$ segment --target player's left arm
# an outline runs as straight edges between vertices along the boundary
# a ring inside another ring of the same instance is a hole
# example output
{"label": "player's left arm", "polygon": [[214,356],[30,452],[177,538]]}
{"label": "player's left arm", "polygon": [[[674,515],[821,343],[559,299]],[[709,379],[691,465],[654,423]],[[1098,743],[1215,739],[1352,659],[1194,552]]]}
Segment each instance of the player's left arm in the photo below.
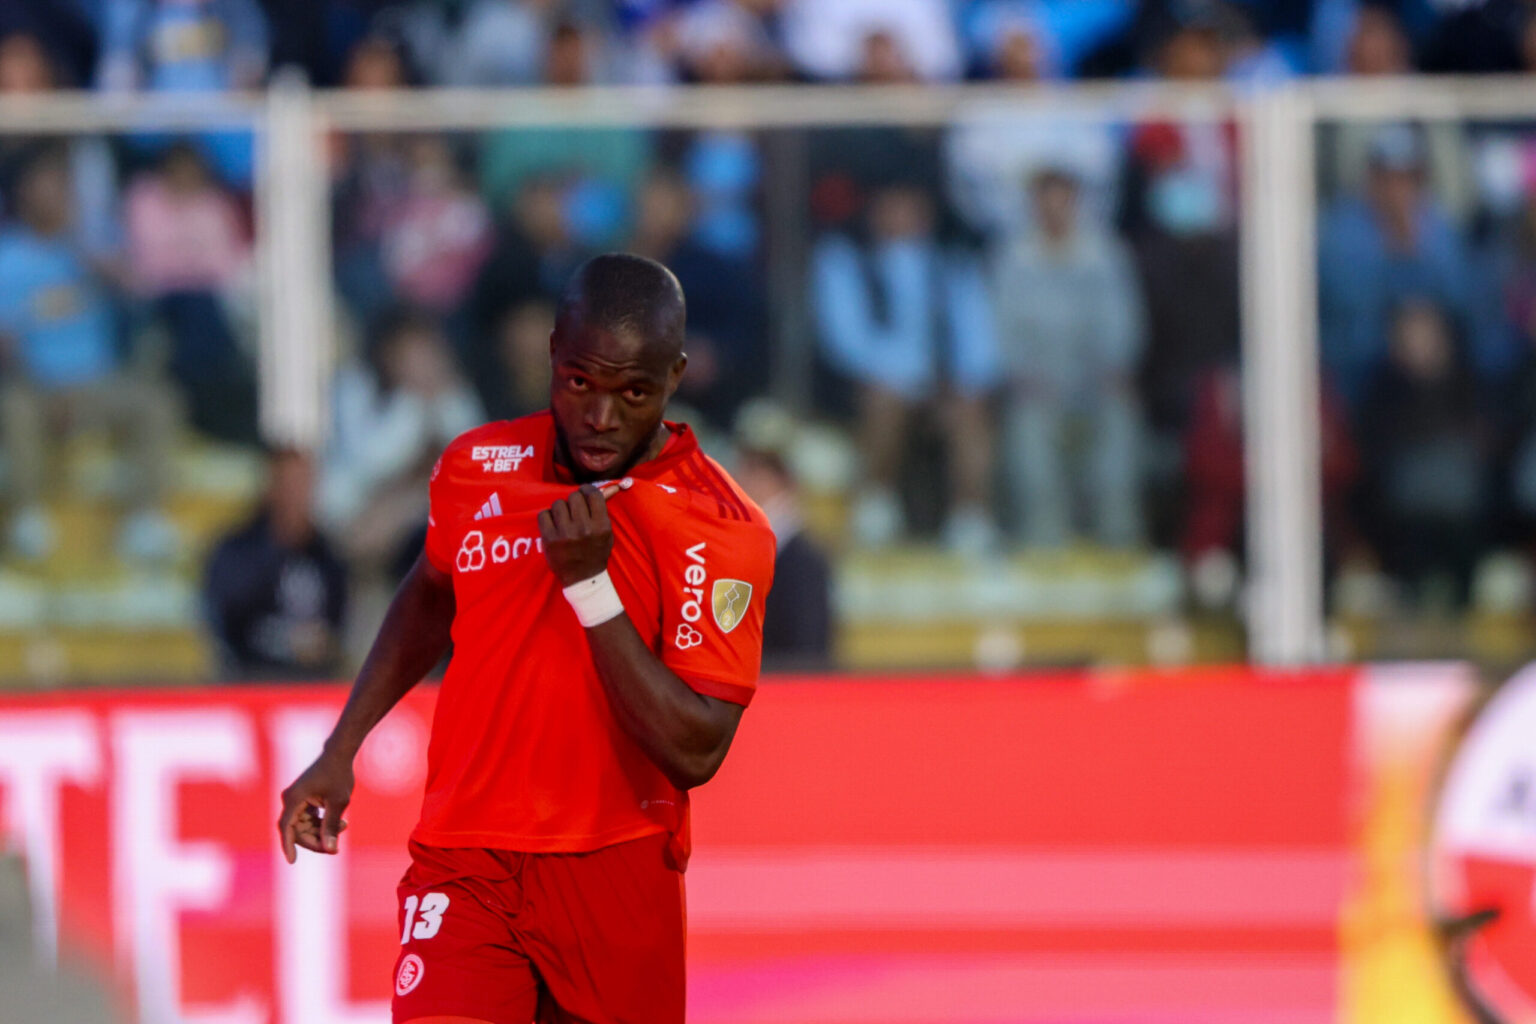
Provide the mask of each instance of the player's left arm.
{"label": "player's left arm", "polygon": [[[627,615],[621,613],[584,629],[596,666],[620,724],[675,786],[685,790],[708,781],[719,769],[734,736],[744,706],[698,693],[662,662],[642,638]],[[601,491],[587,484],[538,516],[546,560],[563,588],[605,575],[614,540],[605,501],[620,489],[614,484]]]}

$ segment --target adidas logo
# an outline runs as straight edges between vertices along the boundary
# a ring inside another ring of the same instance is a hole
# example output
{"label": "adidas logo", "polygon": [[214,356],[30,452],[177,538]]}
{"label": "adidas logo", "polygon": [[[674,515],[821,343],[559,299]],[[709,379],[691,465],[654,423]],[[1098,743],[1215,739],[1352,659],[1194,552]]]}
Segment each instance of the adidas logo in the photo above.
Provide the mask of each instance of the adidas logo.
{"label": "adidas logo", "polygon": [[476,521],[502,516],[503,512],[499,498],[499,493],[493,493],[472,518]]}

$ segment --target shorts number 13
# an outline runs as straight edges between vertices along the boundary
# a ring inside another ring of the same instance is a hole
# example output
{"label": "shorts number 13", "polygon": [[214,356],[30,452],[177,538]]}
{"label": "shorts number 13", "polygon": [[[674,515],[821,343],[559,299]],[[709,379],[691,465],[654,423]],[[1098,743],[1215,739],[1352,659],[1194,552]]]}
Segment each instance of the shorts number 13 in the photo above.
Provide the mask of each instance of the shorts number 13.
{"label": "shorts number 13", "polygon": [[402,946],[412,938],[423,940],[431,938],[437,934],[442,924],[442,918],[450,903],[449,897],[443,893],[433,892],[419,898],[414,895],[407,897],[404,904],[405,919],[401,942]]}

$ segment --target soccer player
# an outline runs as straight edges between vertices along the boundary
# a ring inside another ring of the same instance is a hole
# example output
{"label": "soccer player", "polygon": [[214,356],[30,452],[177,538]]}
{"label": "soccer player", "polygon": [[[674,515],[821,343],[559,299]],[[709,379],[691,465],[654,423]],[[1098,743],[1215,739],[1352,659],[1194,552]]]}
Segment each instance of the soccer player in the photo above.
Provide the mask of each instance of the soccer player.
{"label": "soccer player", "polygon": [[763,599],[771,581],[775,542],[762,512],[699,447],[688,427],[664,420],[664,410],[683,373],[684,299],[676,278],[658,262],[609,253],[579,268],[561,301],[551,341],[552,398],[548,412],[479,427],[451,442],[433,472],[426,548],[395,597],[341,715],[317,760],[284,793],[278,826],[284,853],[336,851],[353,785],[352,761],[368,731],[454,645],[432,726],[423,814],[409,841],[412,863],[398,889],[402,949],[395,968],[393,1013],[396,1024],[523,1024],[549,1022],[680,1024],[684,1018],[684,915],[682,873],[689,853],[687,792],[717,772],[754,690],[760,661]]}

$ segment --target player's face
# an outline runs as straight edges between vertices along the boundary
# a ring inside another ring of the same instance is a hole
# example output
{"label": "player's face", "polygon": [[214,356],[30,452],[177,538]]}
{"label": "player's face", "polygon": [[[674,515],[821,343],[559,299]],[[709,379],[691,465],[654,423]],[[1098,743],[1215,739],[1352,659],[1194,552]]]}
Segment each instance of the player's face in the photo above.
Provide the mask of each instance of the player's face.
{"label": "player's face", "polygon": [[551,337],[551,407],[560,443],[560,459],[580,482],[621,477],[638,463],[657,454],[665,408],[681,377],[687,357],[657,355],[655,346],[628,332],[618,333],[577,323]]}

